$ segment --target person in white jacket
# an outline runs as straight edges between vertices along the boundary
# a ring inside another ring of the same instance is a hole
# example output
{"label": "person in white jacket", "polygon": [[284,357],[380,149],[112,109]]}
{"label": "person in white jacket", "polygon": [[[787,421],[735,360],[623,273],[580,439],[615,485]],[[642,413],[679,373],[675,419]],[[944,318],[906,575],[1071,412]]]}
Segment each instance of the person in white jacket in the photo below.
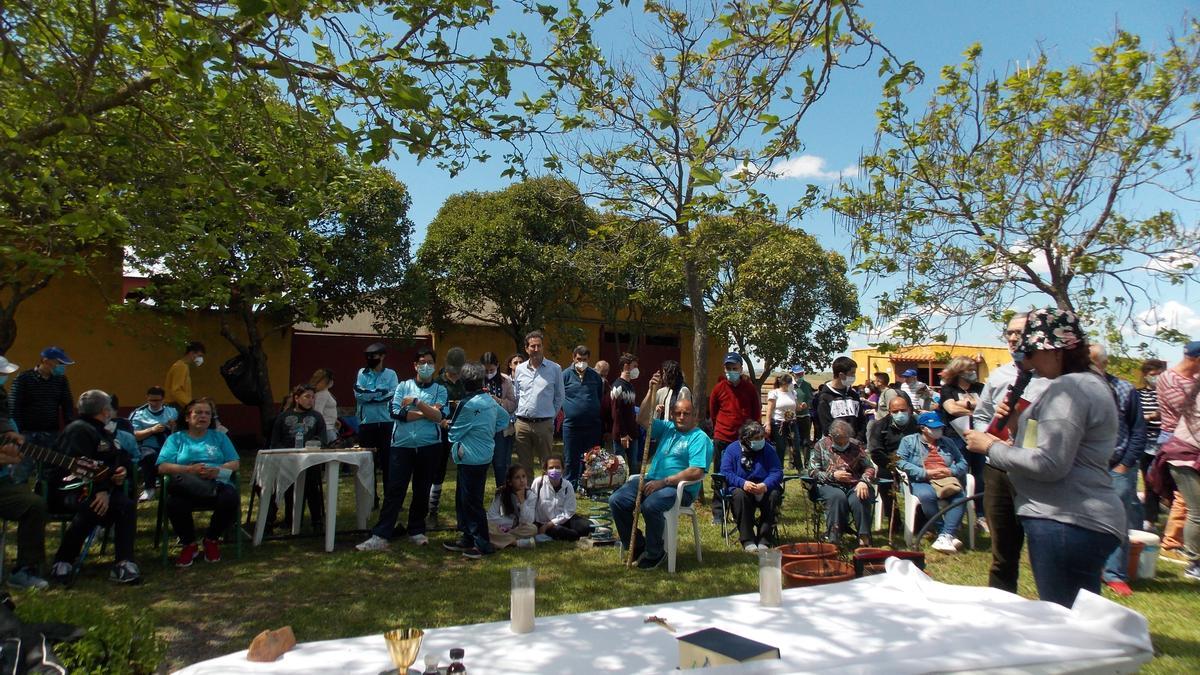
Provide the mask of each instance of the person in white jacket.
{"label": "person in white jacket", "polygon": [[534,538],[538,533],[538,528],[535,523],[535,502],[532,491],[528,487],[529,483],[527,471],[519,464],[513,464],[508,468],[504,485],[497,492],[491,503],[487,514],[490,543],[498,550],[516,544],[520,547],[526,548],[534,546]]}
{"label": "person in white jacket", "polygon": [[556,456],[547,460],[545,474],[535,479],[531,487],[535,508],[535,522],[538,528],[538,541],[551,540],[576,541],[590,532],[590,521],[576,513],[577,504],[573,485],[563,474],[563,461]]}

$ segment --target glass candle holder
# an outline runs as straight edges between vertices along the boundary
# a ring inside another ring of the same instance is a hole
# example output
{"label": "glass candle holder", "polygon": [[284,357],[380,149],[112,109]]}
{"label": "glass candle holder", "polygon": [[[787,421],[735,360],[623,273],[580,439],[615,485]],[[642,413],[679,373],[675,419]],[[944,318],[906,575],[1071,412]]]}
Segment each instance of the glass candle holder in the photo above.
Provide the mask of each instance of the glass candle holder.
{"label": "glass candle holder", "polygon": [[781,605],[782,595],[782,573],[781,569],[782,553],[779,549],[771,549],[759,552],[759,582],[760,602],[762,606],[776,607]]}

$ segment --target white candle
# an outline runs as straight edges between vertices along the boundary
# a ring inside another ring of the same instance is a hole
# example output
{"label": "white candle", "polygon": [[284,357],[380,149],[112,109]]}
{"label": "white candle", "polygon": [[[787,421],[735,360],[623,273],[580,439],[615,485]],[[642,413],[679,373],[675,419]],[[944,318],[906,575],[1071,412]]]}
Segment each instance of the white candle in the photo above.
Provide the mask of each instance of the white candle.
{"label": "white candle", "polygon": [[534,628],[535,588],[516,588],[511,591],[511,601],[510,614],[511,622],[510,627],[512,632],[520,634],[532,632]]}

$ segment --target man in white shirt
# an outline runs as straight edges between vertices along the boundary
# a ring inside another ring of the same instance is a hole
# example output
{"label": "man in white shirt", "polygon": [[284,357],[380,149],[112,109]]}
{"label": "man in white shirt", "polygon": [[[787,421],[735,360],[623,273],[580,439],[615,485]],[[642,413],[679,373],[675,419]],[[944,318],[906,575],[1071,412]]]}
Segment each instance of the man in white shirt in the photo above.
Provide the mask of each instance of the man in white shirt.
{"label": "man in white shirt", "polygon": [[537,540],[551,539],[569,541],[576,541],[590,532],[590,521],[576,513],[577,505],[573,485],[563,474],[563,463],[559,457],[551,457],[545,462],[546,470],[544,475],[534,480],[531,487],[535,504],[535,523],[538,528]]}
{"label": "man in white shirt", "polygon": [[540,331],[533,331],[525,337],[525,351],[529,359],[518,366],[513,375],[514,392],[517,398],[515,433],[515,446],[519,463],[532,474],[534,455],[543,464],[550,457],[553,446],[554,420],[563,404],[565,393],[561,366],[544,358],[544,334]]}

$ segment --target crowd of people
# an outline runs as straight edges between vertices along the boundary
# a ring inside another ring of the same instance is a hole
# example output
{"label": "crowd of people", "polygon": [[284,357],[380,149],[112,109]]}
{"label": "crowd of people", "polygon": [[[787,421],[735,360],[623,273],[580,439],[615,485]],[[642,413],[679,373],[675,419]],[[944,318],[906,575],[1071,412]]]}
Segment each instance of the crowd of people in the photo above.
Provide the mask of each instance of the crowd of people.
{"label": "crowd of people", "polygon": [[[405,536],[412,545],[425,546],[437,526],[447,467],[455,467],[455,532],[442,548],[474,560],[511,546],[521,548],[587,537],[593,524],[576,510],[587,451],[603,446],[642,477],[619,486],[608,499],[617,535],[643,570],[657,568],[665,557],[665,517],[676,502],[691,504],[710,472],[721,476],[712,504],[713,518],[724,522],[726,502],[742,549],[754,553],[772,546],[789,462],[824,512],[824,537],[869,546],[876,495],[894,522],[896,484],[904,484],[930,525],[933,549],[951,555],[963,547],[959,535],[970,483],[982,490],[980,526],[990,531],[993,557],[988,584],[1015,593],[1020,552],[1027,542],[1040,597],[1069,606],[1079,589],[1098,591],[1101,583],[1126,596],[1127,530],[1156,528],[1163,500],[1171,503],[1163,557],[1188,564],[1186,576],[1199,579],[1200,525],[1185,505],[1200,498],[1200,341],[1188,344],[1178,365],[1146,360],[1139,388],[1108,373],[1104,348],[1089,344],[1075,314],[1049,308],[1015,316],[1004,331],[1013,359],[980,383],[978,362],[961,356],[946,363],[937,392],[909,369],[894,383],[882,371],[857,387],[858,365],[846,356],[831,362],[832,378],[814,390],[798,364],[775,378],[763,411],[759,387],[743,373],[743,355],[730,352],[724,359],[724,372],[707,396],[708,419],[703,421],[677,361],[664,361],[639,398],[640,365],[636,354],[621,354],[610,383],[609,365],[578,345],[566,369],[546,357],[546,337],[537,330],[526,335],[523,352],[503,361],[491,351],[471,361],[460,348],[448,350],[440,369],[435,351],[422,347],[400,373],[389,366],[386,344],[368,346],[353,386],[358,444],[373,449],[383,489],[376,522],[358,551],[383,551]],[[113,527],[116,559],[110,577],[121,584],[140,581],[133,545],[138,502],[166,498],[165,511],[180,545],[177,566],[220,559],[220,541],[239,516],[239,456],[219,422],[212,399],[192,396],[190,370],[204,363],[204,344],[193,343],[128,418],[117,418],[115,398],[93,388],[74,400],[64,370],[74,363],[61,348],[47,347],[37,365],[17,375],[0,403],[0,517],[18,522],[18,556],[8,581],[13,586],[44,587],[44,530],[48,514],[63,506],[62,476],[81,475],[71,524],[49,567],[50,581],[68,580],[87,537],[97,526]],[[325,446],[340,437],[332,370],[320,369],[286,396],[269,434],[270,447]],[[29,489],[30,447],[54,451],[66,468]],[[325,518],[320,479],[310,478],[301,496],[317,529]],[[0,356],[0,386],[20,368]],[[212,511],[204,533],[197,535],[194,512]],[[555,430],[561,430],[562,455],[555,454]],[[634,527],[636,507],[645,531]],[[1147,483],[1139,499],[1138,473]]]}

